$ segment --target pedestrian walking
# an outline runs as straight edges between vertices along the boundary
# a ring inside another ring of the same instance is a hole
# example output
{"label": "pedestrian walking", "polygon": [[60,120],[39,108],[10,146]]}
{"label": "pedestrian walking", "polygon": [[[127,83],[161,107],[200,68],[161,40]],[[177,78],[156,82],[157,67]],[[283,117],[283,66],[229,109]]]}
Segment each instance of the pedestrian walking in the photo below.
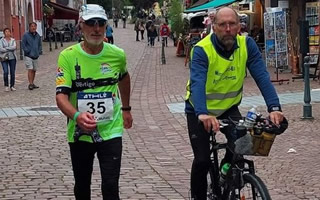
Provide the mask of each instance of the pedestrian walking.
{"label": "pedestrian walking", "polygon": [[145,28],[144,23],[145,22],[141,21],[139,27],[139,28],[141,35],[141,40],[144,40],[144,36]]}
{"label": "pedestrian walking", "polygon": [[40,36],[37,32],[37,25],[34,21],[29,24],[29,31],[24,34],[22,40],[22,47],[24,52],[26,69],[28,70],[28,80],[29,82],[28,89],[31,90],[39,88],[38,86],[34,84],[35,76],[39,66],[38,65],[38,59],[42,51],[41,37]]}
{"label": "pedestrian walking", "polygon": [[137,19],[134,26],[134,30],[136,31],[136,41],[141,41],[139,40],[139,36],[140,28],[139,30],[140,21],[141,20]]}
{"label": "pedestrian walking", "polygon": [[102,183],[101,187],[103,199],[119,200],[119,181],[122,150],[122,140],[123,128],[131,128],[132,124],[132,120],[130,102],[130,77],[126,65],[126,55],[123,50],[113,45],[103,42],[106,29],[107,17],[105,11],[101,6],[94,4],[86,4],[81,7],[79,15],[80,26],[84,36],[84,41],[69,47],[60,53],[58,60],[58,67],[56,77],[56,99],[57,105],[64,114],[68,117],[67,130],[67,138],[69,143],[72,166],[75,180],[74,192],[76,200],[89,200],[91,191],[90,187],[95,153],[99,162]]}
{"label": "pedestrian walking", "polygon": [[121,17],[122,17],[123,24],[123,28],[126,28],[126,20],[127,18],[125,13],[122,13]]}
{"label": "pedestrian walking", "polygon": [[147,22],[146,21],[146,26],[145,27],[147,31],[147,35],[148,45],[149,47],[150,42],[149,29],[152,23],[153,23],[150,16],[149,15]]}
{"label": "pedestrian walking", "polygon": [[114,44],[113,31],[113,30],[109,23],[107,23],[106,34],[106,36],[108,43]]}
{"label": "pedestrian walking", "polygon": [[[11,32],[9,28],[6,28],[3,30],[4,36],[0,41],[0,57],[1,63],[3,70],[3,75],[5,90],[7,92],[11,90],[12,91],[16,91],[15,86],[14,88],[15,82],[15,78],[16,62],[17,58],[16,53],[16,43],[15,39],[11,37]],[[10,86],[9,83],[9,78],[8,80],[9,70],[10,72]]]}
{"label": "pedestrian walking", "polygon": [[118,23],[119,19],[117,14],[114,14],[113,17],[113,21],[114,23],[113,24],[115,28],[118,28]]}
{"label": "pedestrian walking", "polygon": [[162,26],[161,24],[160,31],[160,36],[162,37],[163,43],[164,41],[166,48],[168,45],[168,43],[167,38],[168,38],[170,34],[170,30],[169,26],[165,23],[164,22]]}
{"label": "pedestrian walking", "polygon": [[152,47],[154,46],[155,38],[158,36],[156,28],[154,24],[151,24],[150,28],[149,29],[150,44]]}

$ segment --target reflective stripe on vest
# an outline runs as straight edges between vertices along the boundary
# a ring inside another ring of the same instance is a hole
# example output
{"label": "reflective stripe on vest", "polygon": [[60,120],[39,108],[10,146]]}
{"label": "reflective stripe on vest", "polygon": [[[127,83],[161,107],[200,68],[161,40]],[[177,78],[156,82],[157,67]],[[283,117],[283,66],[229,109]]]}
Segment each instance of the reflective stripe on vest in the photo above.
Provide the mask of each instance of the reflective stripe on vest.
{"label": "reflective stripe on vest", "polygon": [[[247,56],[246,36],[237,36],[238,47],[234,52],[229,59],[225,59],[217,53],[212,43],[210,34],[198,43],[196,46],[202,47],[207,56],[209,65],[208,67],[206,85],[206,99],[207,109],[210,115],[219,116],[234,105],[238,105],[241,101],[242,96],[244,77],[245,79]],[[186,98],[193,106],[192,99],[192,94],[190,90],[190,81],[188,81],[187,86],[187,91]]]}

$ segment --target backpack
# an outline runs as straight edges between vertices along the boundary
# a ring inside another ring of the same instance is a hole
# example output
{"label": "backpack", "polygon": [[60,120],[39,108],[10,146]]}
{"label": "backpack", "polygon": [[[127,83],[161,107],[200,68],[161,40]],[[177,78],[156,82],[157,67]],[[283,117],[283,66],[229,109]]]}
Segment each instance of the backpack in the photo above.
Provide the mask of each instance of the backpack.
{"label": "backpack", "polygon": [[163,27],[162,30],[163,34],[166,35],[167,35],[168,30],[167,27]]}

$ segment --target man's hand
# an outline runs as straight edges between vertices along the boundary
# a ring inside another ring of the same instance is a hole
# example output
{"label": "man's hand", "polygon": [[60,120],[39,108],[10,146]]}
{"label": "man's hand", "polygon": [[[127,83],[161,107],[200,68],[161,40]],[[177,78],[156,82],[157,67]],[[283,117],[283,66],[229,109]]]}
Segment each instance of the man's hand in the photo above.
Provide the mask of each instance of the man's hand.
{"label": "man's hand", "polygon": [[93,131],[96,127],[96,122],[94,118],[94,115],[90,114],[92,113],[85,112],[81,112],[79,116],[78,116],[76,121],[78,125],[82,130],[86,131],[90,132],[88,131]]}
{"label": "man's hand", "polygon": [[272,112],[271,112],[269,116],[270,116],[271,121],[277,125],[279,125],[283,120],[284,116],[282,112],[278,111],[274,111]]}
{"label": "man's hand", "polygon": [[219,131],[219,126],[220,128],[219,122],[216,118],[216,117],[205,114],[202,114],[198,116],[198,119],[202,122],[203,122],[204,127],[207,132],[210,133],[211,131],[211,130],[215,132]]}
{"label": "man's hand", "polygon": [[123,114],[122,112],[124,122],[123,122],[125,130],[126,129],[128,129],[132,127],[132,123],[133,121],[132,116],[130,111],[123,111]]}

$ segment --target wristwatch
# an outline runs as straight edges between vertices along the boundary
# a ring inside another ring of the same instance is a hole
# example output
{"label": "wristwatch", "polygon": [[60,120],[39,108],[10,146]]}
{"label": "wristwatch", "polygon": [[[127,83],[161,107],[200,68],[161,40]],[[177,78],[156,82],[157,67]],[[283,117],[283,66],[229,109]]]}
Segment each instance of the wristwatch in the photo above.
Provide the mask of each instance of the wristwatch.
{"label": "wristwatch", "polygon": [[131,111],[131,106],[126,106],[128,107],[121,107],[121,110],[124,111]]}

